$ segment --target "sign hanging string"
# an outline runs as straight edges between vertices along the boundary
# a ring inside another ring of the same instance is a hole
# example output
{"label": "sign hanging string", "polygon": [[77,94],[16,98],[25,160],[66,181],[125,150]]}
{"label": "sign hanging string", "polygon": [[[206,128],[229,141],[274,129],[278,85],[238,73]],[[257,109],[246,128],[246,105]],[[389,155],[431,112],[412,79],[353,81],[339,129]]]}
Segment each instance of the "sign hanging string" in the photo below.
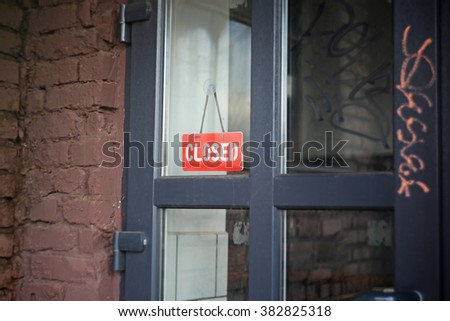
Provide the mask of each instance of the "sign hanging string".
{"label": "sign hanging string", "polygon": [[[215,101],[216,108],[219,118],[222,131],[222,133],[225,133],[220,110],[217,96],[214,86],[213,88],[214,92],[213,94]],[[203,128],[206,111],[208,105],[209,97],[210,94],[208,93],[207,92],[206,97],[204,107],[201,124],[200,131],[200,135],[203,131]]]}

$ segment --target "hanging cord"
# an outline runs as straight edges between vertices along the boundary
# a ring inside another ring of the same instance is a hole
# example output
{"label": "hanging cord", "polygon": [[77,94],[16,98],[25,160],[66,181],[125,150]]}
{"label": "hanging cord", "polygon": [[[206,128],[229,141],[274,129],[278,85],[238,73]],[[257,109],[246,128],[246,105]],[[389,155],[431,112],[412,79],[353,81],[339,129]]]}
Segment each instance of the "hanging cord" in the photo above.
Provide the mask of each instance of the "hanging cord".
{"label": "hanging cord", "polygon": [[[220,110],[217,96],[216,92],[214,87],[213,86],[214,91],[213,95],[214,95],[215,102],[217,111],[219,118],[222,131],[223,134],[224,132],[224,128],[223,124]],[[207,92],[206,96],[204,108],[202,118],[201,126],[200,131],[200,135],[203,131],[203,128],[206,111],[208,105],[209,97],[210,94],[208,93]]]}

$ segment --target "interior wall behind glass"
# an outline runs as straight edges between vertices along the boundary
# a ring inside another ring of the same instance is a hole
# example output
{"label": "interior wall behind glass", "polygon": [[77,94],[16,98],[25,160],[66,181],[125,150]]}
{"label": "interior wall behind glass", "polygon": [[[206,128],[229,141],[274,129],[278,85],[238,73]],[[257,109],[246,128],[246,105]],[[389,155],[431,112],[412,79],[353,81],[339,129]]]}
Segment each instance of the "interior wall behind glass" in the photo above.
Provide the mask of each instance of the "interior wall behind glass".
{"label": "interior wall behind glass", "polygon": [[394,273],[395,269],[394,254],[394,223],[392,211],[320,210],[289,210],[286,216],[286,299],[291,300],[348,300],[357,294],[376,289],[392,288],[394,284]]}

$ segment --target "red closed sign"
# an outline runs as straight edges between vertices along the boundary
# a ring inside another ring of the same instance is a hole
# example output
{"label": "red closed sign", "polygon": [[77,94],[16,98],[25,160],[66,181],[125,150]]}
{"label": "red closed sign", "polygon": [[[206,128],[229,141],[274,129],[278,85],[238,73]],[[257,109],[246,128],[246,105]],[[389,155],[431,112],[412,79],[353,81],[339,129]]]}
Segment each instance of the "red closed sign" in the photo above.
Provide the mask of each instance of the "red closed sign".
{"label": "red closed sign", "polygon": [[228,132],[224,133],[182,134],[182,153],[183,171],[242,171],[243,167],[242,162],[242,150],[243,136],[242,132]]}

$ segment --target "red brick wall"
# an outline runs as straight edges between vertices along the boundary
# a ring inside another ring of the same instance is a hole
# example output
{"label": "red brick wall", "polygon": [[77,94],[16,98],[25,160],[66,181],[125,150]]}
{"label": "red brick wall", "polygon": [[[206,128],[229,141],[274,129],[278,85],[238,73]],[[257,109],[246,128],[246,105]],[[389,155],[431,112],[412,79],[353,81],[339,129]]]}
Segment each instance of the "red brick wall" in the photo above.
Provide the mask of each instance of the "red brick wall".
{"label": "red brick wall", "polygon": [[117,42],[117,15],[120,1],[84,0],[38,0],[22,2],[22,7],[0,5],[0,36],[9,40],[0,44],[0,114],[0,180],[0,298],[30,300],[90,300],[119,299],[119,276],[111,271],[112,231],[121,227],[121,169],[102,168],[102,145],[109,140],[121,141],[123,136],[124,59],[125,47]]}
{"label": "red brick wall", "polygon": [[23,132],[21,128],[21,86],[20,79],[22,63],[21,54],[23,44],[20,33],[22,18],[22,9],[16,5],[15,1],[1,1],[0,6],[0,133],[0,300],[10,300],[14,297],[13,287],[14,261],[13,257],[16,250],[14,243],[14,213],[19,200],[18,191],[21,185],[20,165],[21,153],[21,147],[23,140]]}

